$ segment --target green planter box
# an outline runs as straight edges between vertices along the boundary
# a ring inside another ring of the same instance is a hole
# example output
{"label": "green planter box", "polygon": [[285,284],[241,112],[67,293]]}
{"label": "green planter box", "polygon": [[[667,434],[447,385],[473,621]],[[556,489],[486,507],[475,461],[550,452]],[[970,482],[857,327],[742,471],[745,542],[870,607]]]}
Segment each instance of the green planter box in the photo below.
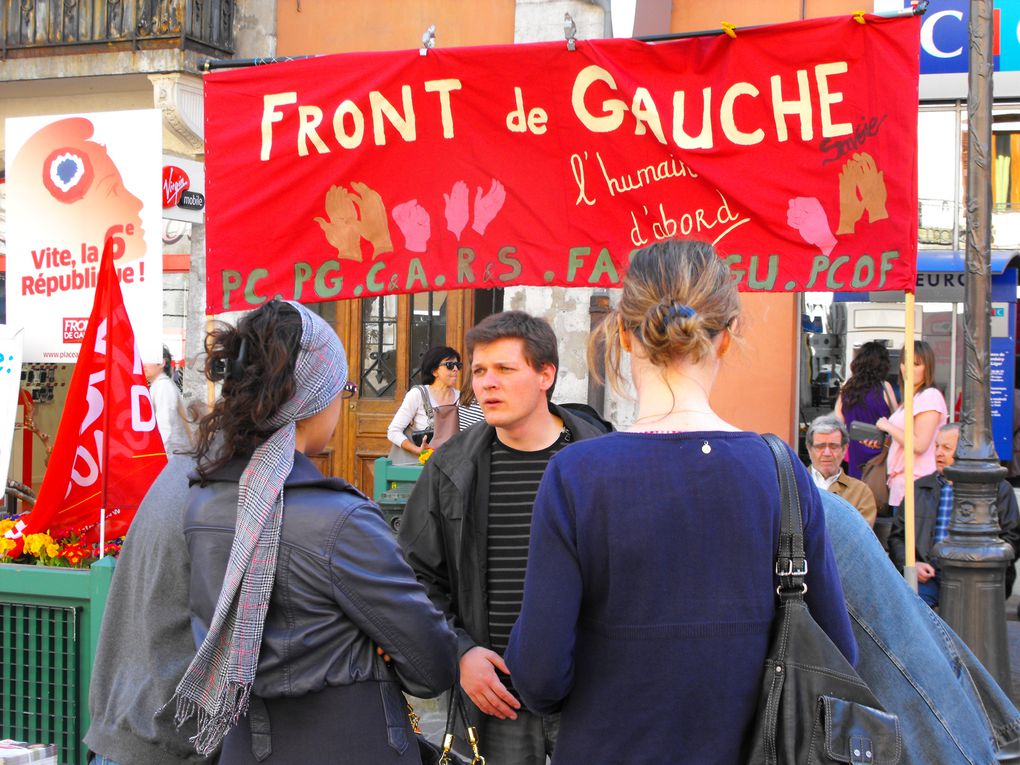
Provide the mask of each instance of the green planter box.
{"label": "green planter box", "polygon": [[81,741],[88,727],[88,688],[104,610],[116,560],[108,557],[87,570],[0,563],[0,737],[39,743],[56,743],[60,765],[85,765],[87,750]]}

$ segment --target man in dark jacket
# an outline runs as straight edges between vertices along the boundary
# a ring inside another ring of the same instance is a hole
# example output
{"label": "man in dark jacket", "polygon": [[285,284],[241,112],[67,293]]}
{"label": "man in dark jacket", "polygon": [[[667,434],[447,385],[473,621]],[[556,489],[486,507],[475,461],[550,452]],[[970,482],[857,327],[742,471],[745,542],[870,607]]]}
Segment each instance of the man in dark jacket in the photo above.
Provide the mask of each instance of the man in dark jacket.
{"label": "man in dark jacket", "polygon": [[558,368],[557,340],[548,322],[511,310],[485,319],[467,333],[466,343],[473,376],[473,391],[487,420],[453,437],[430,458],[404,510],[399,539],[408,560],[439,610],[444,612],[457,633],[461,687],[483,715],[479,732],[484,756],[492,763],[542,762],[552,753],[558,722],[557,716],[536,715],[521,707],[502,657],[512,627],[520,611],[533,503],[541,477],[551,456],[571,442],[603,433],[592,423],[550,403]]}
{"label": "man in dark jacket", "polygon": [[[958,422],[943,427],[936,435],[936,472],[918,479],[914,490],[916,569],[918,581],[918,593],[931,607],[938,606],[939,579],[938,562],[932,556],[933,547],[947,535],[952,505],[952,483],[943,476],[944,469],[954,463],[960,431]],[[1020,514],[1012,486],[1003,479],[997,487],[995,511],[1000,528],[1000,537],[1012,547],[1015,555],[1020,549]],[[889,553],[894,564],[902,571],[905,564],[905,526],[902,508],[896,510],[889,538]],[[1012,565],[1006,569],[1005,598],[1011,594],[1016,574]]]}

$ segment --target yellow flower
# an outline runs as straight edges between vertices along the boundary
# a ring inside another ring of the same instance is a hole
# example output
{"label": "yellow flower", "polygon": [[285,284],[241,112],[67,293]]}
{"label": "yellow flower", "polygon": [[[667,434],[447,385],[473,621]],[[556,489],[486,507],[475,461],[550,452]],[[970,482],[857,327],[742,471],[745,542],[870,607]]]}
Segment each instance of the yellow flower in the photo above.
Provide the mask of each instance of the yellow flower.
{"label": "yellow flower", "polygon": [[6,519],[4,520],[0,520],[0,537],[15,526],[15,521],[11,519]]}
{"label": "yellow flower", "polygon": [[421,451],[419,455],[418,460],[420,464],[424,465],[432,455],[434,453],[434,449],[428,448]]}
{"label": "yellow flower", "polygon": [[15,541],[1,537],[0,538],[0,556],[4,555],[15,547]]}
{"label": "yellow flower", "polygon": [[53,544],[53,539],[47,534],[41,533],[39,534],[30,534],[25,537],[25,551],[29,554],[35,557],[39,557],[47,545]]}
{"label": "yellow flower", "polygon": [[46,553],[48,557],[53,558],[57,557],[60,548],[56,543],[46,545]]}

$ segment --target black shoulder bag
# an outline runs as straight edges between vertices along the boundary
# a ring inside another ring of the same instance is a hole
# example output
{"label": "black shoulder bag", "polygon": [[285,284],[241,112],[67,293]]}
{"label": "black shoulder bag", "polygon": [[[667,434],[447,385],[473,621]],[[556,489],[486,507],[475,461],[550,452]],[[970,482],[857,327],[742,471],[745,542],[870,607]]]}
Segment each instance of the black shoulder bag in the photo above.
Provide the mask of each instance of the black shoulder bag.
{"label": "black shoulder bag", "polygon": [[804,553],[802,515],[792,462],[784,442],[773,434],[764,436],[776,461],[782,504],[782,521],[775,570],[780,582],[777,591],[779,598],[752,737],[748,744],[748,765],[819,765],[835,763],[861,765],[895,765],[901,758],[902,740],[897,716],[886,713],[863,680],[812,617],[804,601],[807,561]]}

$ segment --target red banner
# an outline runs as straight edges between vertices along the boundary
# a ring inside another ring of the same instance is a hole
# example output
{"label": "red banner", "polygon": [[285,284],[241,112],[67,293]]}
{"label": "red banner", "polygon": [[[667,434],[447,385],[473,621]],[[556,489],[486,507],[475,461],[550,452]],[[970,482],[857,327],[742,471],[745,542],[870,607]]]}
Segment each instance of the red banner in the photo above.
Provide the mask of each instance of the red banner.
{"label": "red banner", "polygon": [[913,289],[917,230],[916,148],[919,29],[917,18],[848,17],[792,23],[656,44],[625,40],[555,43],[327,56],[212,74],[206,77],[207,242],[208,312],[250,308],[276,295],[308,302],[391,293],[510,285],[611,286],[619,283],[631,250],[658,239],[692,237],[714,242],[744,290],[776,291]]}
{"label": "red banner", "polygon": [[79,535],[85,543],[98,543],[100,514],[106,508],[106,539],[124,536],[147,489],[167,462],[130,320],[125,308],[112,257],[112,239],[107,239],[100,267],[94,305],[87,326],[46,473],[34,507],[6,536],[17,541],[17,546],[7,554],[13,558],[21,554],[24,536],[48,531],[56,540],[71,532]]}

